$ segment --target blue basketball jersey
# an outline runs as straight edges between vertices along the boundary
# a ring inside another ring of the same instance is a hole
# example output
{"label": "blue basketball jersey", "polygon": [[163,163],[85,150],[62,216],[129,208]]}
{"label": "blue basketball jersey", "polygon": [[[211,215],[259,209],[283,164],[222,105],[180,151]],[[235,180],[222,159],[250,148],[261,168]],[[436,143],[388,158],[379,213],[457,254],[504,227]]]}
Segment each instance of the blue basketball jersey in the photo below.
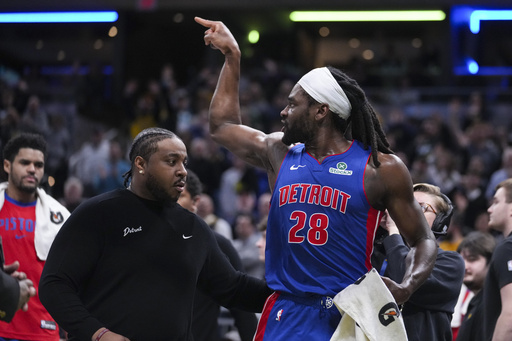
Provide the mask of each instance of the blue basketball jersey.
{"label": "blue basketball jersey", "polygon": [[370,206],[364,191],[364,172],[371,153],[370,148],[366,151],[360,142],[354,140],[348,150],[343,153],[329,156],[320,163],[306,152],[304,144],[299,144],[291,148],[281,165],[274,188],[271,200],[267,232],[266,257],[266,278],[270,287],[274,290],[301,296],[308,296],[312,294],[333,296],[354,282],[371,269],[370,261],[374,238],[382,213]]}

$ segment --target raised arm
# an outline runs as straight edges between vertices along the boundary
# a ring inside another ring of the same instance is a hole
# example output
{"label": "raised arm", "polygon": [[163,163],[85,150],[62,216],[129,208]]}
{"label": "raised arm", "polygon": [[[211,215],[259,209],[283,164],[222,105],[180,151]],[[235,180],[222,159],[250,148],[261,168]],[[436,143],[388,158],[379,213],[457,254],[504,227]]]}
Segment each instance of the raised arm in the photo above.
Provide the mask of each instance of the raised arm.
{"label": "raised arm", "polygon": [[210,105],[209,118],[210,132],[214,140],[228,149],[243,160],[251,164],[265,169],[270,172],[274,171],[273,165],[279,165],[287,150],[286,146],[280,141],[281,133],[268,135],[260,131],[242,124],[241,119],[239,98],[240,64],[241,53],[237,42],[227,27],[221,22],[208,20],[196,17],[195,21],[207,28],[204,37],[205,44],[221,51],[226,58],[218,80],[217,86]]}
{"label": "raised arm", "polygon": [[380,154],[379,159],[381,163],[380,167],[367,169],[368,173],[365,177],[365,186],[370,202],[375,207],[379,209],[387,209],[389,214],[396,224],[400,232],[410,247],[410,250],[406,257],[405,272],[403,279],[399,284],[387,278],[383,278],[398,304],[401,304],[408,300],[412,293],[422,285],[431,273],[436,259],[437,247],[435,239],[420,207],[414,197],[410,175],[406,167],[396,156],[389,154]]}

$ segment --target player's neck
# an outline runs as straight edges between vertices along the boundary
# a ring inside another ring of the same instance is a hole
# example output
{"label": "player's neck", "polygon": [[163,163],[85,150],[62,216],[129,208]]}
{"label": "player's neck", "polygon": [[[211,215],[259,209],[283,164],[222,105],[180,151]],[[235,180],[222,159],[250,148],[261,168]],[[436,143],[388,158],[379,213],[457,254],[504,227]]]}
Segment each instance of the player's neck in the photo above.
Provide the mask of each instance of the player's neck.
{"label": "player's neck", "polygon": [[346,151],[351,147],[352,141],[347,141],[344,137],[340,136],[329,138],[322,136],[313,143],[305,143],[306,151],[312,156],[320,162],[327,157],[331,155],[340,154]]}
{"label": "player's neck", "polygon": [[29,193],[22,191],[19,190],[13,186],[9,186],[6,190],[7,195],[12,199],[18,202],[25,203],[30,203],[36,200],[37,196],[35,190],[33,193]]}

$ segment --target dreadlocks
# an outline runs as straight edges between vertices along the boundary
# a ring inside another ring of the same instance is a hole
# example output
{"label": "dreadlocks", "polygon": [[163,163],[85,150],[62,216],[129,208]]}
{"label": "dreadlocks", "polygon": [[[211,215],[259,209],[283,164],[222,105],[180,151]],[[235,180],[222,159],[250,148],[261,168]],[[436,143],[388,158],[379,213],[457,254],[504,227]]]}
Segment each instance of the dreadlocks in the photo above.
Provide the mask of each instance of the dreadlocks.
{"label": "dreadlocks", "polygon": [[133,174],[132,170],[134,165],[134,161],[137,156],[141,156],[143,159],[148,160],[153,153],[157,151],[157,143],[165,139],[178,137],[174,133],[168,130],[161,128],[147,128],[138,134],[133,141],[129,153],[129,158],[132,166],[130,170],[123,174],[124,181],[124,185],[126,188]]}
{"label": "dreadlocks", "polygon": [[[387,154],[393,154],[381,125],[373,108],[369,102],[364,92],[360,87],[355,80],[334,67],[328,66],[328,68],[340,85],[349,99],[352,106],[351,116],[346,121],[342,119],[337,115],[332,115],[336,125],[352,138],[357,140],[363,143],[365,150],[371,145],[371,152],[373,161],[376,167],[381,166],[378,157],[378,151]],[[350,126],[350,131],[347,131]]]}

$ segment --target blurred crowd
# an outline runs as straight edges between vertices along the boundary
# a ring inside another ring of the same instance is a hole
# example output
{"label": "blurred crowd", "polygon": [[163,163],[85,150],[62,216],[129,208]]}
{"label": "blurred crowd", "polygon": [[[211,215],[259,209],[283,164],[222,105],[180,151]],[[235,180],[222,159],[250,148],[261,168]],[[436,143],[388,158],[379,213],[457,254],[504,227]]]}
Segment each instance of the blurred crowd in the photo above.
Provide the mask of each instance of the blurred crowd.
{"label": "blurred crowd", "polygon": [[[208,133],[208,107],[216,85],[219,69],[205,66],[185,83],[177,81],[174,66],[162,65],[161,73],[148,80],[128,79],[124,85],[119,120],[108,119],[108,109],[103,102],[106,85],[100,73],[91,71],[86,75],[65,75],[57,82],[32,74],[18,76],[15,81],[2,79],[0,86],[0,145],[22,130],[43,133],[49,144],[45,185],[50,194],[66,205],[71,211],[86,198],[124,186],[122,174],[130,168],[126,155],[128,146],[135,135],[143,129],[152,126],[160,126],[176,132],[188,146],[189,168],[199,176],[209,200],[201,200],[206,206],[204,216],[210,224],[225,223],[220,229],[230,239],[250,239],[252,233],[258,234],[256,226],[265,215],[269,189],[265,173],[246,164],[212,141]],[[422,102],[421,91],[409,86],[405,79],[393,88],[387,87],[372,98],[393,149],[409,168],[414,183],[425,182],[436,185],[451,198],[456,207],[447,239],[441,244],[443,248],[454,250],[465,235],[474,230],[487,230],[487,209],[496,183],[512,176],[512,140],[508,133],[508,124],[497,124],[493,105],[487,103],[484,95],[477,91],[467,95],[453,95],[450,100],[433,106]],[[279,131],[281,127],[279,113],[286,106],[288,93],[303,72],[267,60],[261,64],[242,71],[240,95],[244,123],[266,132]]]}

